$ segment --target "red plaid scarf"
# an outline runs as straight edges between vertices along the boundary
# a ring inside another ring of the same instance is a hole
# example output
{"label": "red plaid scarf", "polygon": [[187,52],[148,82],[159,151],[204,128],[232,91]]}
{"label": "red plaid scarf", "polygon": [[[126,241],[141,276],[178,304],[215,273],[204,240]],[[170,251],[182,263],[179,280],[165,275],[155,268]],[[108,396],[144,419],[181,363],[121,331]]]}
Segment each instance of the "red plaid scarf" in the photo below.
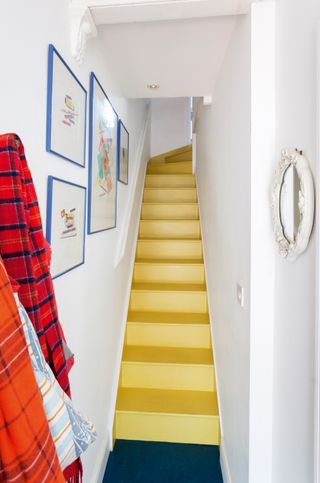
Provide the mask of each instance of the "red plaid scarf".
{"label": "red plaid scarf", "polygon": [[[0,135],[0,252],[8,274],[13,280],[19,284],[19,297],[27,312],[36,330],[44,356],[50,365],[59,383],[65,392],[70,396],[70,390],[68,376],[68,369],[63,348],[64,335],[59,321],[52,280],[49,269],[47,243],[43,234],[41,218],[36,194],[31,174],[26,161],[23,144],[17,135],[13,134]],[[67,480],[78,481],[78,476],[81,480],[81,462],[77,462],[65,470],[65,476]]]}
{"label": "red plaid scarf", "polygon": [[42,401],[35,378],[21,324],[9,279],[0,258],[0,463],[0,482],[6,482],[51,483],[56,482],[61,483],[65,482],[59,463],[54,444],[51,436]]}

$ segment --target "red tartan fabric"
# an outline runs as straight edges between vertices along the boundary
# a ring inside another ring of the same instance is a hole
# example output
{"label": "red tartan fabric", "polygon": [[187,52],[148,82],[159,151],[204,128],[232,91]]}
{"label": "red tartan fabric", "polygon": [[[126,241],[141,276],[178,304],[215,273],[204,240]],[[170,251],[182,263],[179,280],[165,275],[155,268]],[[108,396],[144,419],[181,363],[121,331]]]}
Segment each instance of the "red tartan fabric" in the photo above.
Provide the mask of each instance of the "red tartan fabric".
{"label": "red tartan fabric", "polygon": [[[15,285],[19,283],[19,297],[27,312],[36,330],[44,356],[51,367],[62,389],[70,396],[70,389],[68,377],[68,369],[63,348],[64,335],[59,321],[52,280],[49,267],[48,246],[43,233],[40,213],[36,194],[31,174],[26,161],[23,144],[18,136],[14,134],[0,135],[0,252],[8,274]],[[66,469],[65,478],[80,482],[82,471],[81,462],[79,460]]]}
{"label": "red tartan fabric", "polygon": [[62,342],[64,336],[59,322],[52,281],[49,271],[49,264],[36,193],[31,175],[26,160],[22,143],[18,136],[12,134],[0,135],[0,253],[9,276],[19,283],[19,297],[27,312],[36,330],[45,357],[51,366],[62,388],[70,395],[68,376]]}
{"label": "red tartan fabric", "polygon": [[51,435],[31,363],[22,326],[10,283],[0,256],[0,482],[61,483],[65,481],[61,470],[53,441]]}

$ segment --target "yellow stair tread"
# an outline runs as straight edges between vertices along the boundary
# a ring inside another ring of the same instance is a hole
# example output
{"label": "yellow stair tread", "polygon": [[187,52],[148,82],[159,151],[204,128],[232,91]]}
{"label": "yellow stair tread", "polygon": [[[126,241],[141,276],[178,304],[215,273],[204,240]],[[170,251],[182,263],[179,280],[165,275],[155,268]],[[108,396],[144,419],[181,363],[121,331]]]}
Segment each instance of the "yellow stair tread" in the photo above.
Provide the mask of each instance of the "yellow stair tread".
{"label": "yellow stair tread", "polygon": [[176,324],[209,324],[209,315],[201,313],[190,313],[156,312],[151,312],[129,311],[128,316],[128,323],[143,323]]}
{"label": "yellow stair tread", "polygon": [[136,264],[157,264],[162,265],[166,264],[173,265],[189,265],[187,264],[194,265],[203,265],[204,263],[203,258],[195,259],[189,258],[191,259],[187,259],[161,258],[162,259],[156,258],[136,258],[135,261]]}
{"label": "yellow stair tread", "polygon": [[132,290],[139,291],[157,291],[161,292],[165,291],[170,292],[174,291],[183,292],[189,291],[190,292],[206,292],[206,284],[193,284],[187,283],[183,284],[179,283],[142,283],[132,283]]}
{"label": "yellow stair tread", "polygon": [[194,224],[197,225],[199,224],[199,220],[185,219],[175,218],[177,219],[155,219],[149,220],[151,219],[143,220],[139,220],[145,224],[156,224],[165,222],[166,223],[169,225],[178,224],[184,224],[186,223],[190,225]]}
{"label": "yellow stair tread", "polygon": [[143,201],[143,205],[154,205],[158,206],[171,205],[175,205],[173,206],[180,205],[187,206],[198,207],[198,203],[197,202],[193,202],[175,201],[166,201],[162,202],[154,201]]}
{"label": "yellow stair tread", "polygon": [[140,238],[142,237],[138,238],[138,242],[147,242],[151,243],[156,242],[169,242],[176,241],[177,243],[181,243],[179,242],[190,244],[190,243],[197,244],[201,244],[201,239],[180,238],[174,238],[176,239],[169,238],[165,238],[157,239],[148,237]]}
{"label": "yellow stair tread", "polygon": [[195,179],[195,175],[191,173],[147,173],[146,177],[150,178],[153,177],[173,177],[190,178]]}
{"label": "yellow stair tread", "polygon": [[[196,191],[196,187],[194,186],[182,186],[174,187],[170,186],[166,187],[158,186],[145,186],[144,190],[156,190],[154,191],[161,190],[170,191],[191,190]],[[150,176],[165,176],[163,175],[147,175]],[[189,175],[182,175],[185,176],[191,176]],[[164,175],[167,176],[172,176],[170,175]],[[180,175],[174,175],[177,176],[182,176]]]}
{"label": "yellow stair tread", "polygon": [[122,362],[129,362],[171,364],[194,365],[213,365],[213,357],[211,347],[210,349],[165,347],[151,346],[124,346]]}
{"label": "yellow stair tread", "polygon": [[140,221],[147,222],[157,223],[159,220],[161,223],[165,222],[165,223],[169,222],[171,225],[175,223],[181,223],[179,224],[185,223],[189,223],[190,225],[192,221],[193,224],[194,222],[199,223],[199,218],[142,218],[144,219],[140,219]]}
{"label": "yellow stair tread", "polygon": [[[202,247],[202,242],[201,238],[173,238],[175,237],[169,238],[171,237],[161,238],[143,237],[139,236],[138,240],[136,241],[150,244],[153,243],[160,243],[164,242],[170,244],[171,242],[175,242],[179,243],[182,242],[185,244],[190,244],[199,245],[199,243]],[[202,256],[201,259],[203,259]]]}
{"label": "yellow stair tread", "polygon": [[135,388],[119,388],[117,403],[117,411],[156,413],[184,415],[191,415],[214,416],[218,417],[218,406],[216,392],[194,391],[174,390]]}

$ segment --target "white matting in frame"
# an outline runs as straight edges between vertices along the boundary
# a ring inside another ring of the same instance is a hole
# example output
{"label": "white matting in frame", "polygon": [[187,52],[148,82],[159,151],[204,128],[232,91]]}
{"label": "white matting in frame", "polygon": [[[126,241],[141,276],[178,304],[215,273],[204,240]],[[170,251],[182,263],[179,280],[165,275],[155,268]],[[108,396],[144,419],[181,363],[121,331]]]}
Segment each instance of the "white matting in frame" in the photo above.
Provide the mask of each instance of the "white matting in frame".
{"label": "white matting in frame", "polygon": [[46,237],[51,246],[52,251],[51,270],[51,276],[55,278],[71,270],[84,263],[85,255],[85,225],[86,203],[86,188],[55,177],[48,176],[47,224]]}
{"label": "white matting in frame", "polygon": [[51,152],[84,168],[85,164],[86,136],[86,112],[87,92],[53,45],[49,44],[48,67],[47,122],[46,145],[47,151]]}
{"label": "white matting in frame", "polygon": [[99,232],[116,227],[117,202],[117,165],[118,143],[118,116],[101,85],[93,73],[91,73],[90,80],[90,112],[89,135],[89,191],[88,214],[88,234]]}

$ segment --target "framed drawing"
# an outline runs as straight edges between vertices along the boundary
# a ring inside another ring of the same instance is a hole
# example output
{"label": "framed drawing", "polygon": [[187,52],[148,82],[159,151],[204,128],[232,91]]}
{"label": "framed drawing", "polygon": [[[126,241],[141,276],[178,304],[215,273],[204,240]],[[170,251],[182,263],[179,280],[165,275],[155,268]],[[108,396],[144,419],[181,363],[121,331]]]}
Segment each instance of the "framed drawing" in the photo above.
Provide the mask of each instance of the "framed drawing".
{"label": "framed drawing", "polygon": [[118,135],[119,139],[118,160],[118,180],[123,183],[127,185],[128,183],[128,173],[129,151],[129,134],[127,130],[121,120],[119,122]]}
{"label": "framed drawing", "polygon": [[47,151],[55,154],[65,159],[83,167],[85,166],[86,134],[86,114],[87,92],[52,44],[49,44],[48,67],[47,119],[46,144]]}
{"label": "framed drawing", "polygon": [[49,176],[48,181],[47,216],[46,237],[52,248],[51,274],[54,279],[84,263],[85,253],[85,225],[86,203],[86,188],[82,186],[57,178]]}
{"label": "framed drawing", "polygon": [[89,133],[89,180],[88,225],[88,233],[91,234],[116,227],[117,189],[117,165],[118,143],[118,116],[101,85],[93,73],[91,73],[90,80],[90,110]]}

